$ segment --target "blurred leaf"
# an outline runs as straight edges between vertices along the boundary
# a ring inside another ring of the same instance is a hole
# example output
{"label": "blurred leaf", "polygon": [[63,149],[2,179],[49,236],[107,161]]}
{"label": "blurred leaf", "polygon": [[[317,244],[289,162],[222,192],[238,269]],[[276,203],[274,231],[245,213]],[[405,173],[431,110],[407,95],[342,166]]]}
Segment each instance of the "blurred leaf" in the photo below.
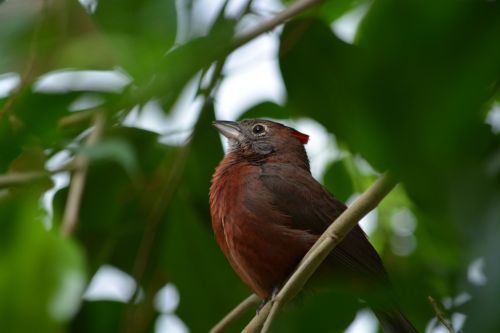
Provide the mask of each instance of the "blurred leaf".
{"label": "blurred leaf", "polygon": [[[128,56],[128,53],[119,52],[118,47],[113,47],[106,38],[102,34],[95,32],[91,32],[81,35],[75,36],[60,48],[57,61],[57,65],[62,68],[71,68],[99,70],[108,70],[116,66],[122,66],[128,69],[127,65],[122,63],[123,59]],[[88,52],[93,49],[98,49],[100,52]]]}
{"label": "blurred leaf", "polygon": [[352,86],[353,77],[349,76],[349,70],[358,55],[354,47],[343,42],[336,38],[327,25],[317,20],[310,19],[306,20],[294,21],[286,25],[281,37],[280,54],[280,66],[289,97],[289,107],[299,114],[309,116],[323,124],[342,139],[343,135],[334,123],[335,117],[351,115],[356,104],[353,95],[355,91]]}
{"label": "blurred leaf", "polygon": [[136,153],[131,145],[127,141],[120,138],[116,139],[109,139],[100,141],[96,145],[89,147],[85,147],[80,150],[80,152],[89,158],[91,162],[108,161],[113,161],[118,163],[128,174],[132,178],[139,175],[139,165],[137,159]]}
{"label": "blurred leaf", "polygon": [[109,33],[126,34],[146,39],[160,39],[166,49],[173,44],[175,38],[177,25],[175,2],[171,1],[149,0],[139,1],[127,0],[99,1],[95,14],[92,16],[101,28],[104,31]]}
{"label": "blurred leaf", "polygon": [[[40,146],[31,146],[33,147],[23,146],[21,154],[11,162],[7,174],[25,173],[34,172],[45,172],[45,163],[47,158],[44,152]],[[37,193],[41,194],[53,187],[53,183],[49,175],[47,173],[46,177],[41,177],[35,181],[23,184],[24,186],[13,189],[10,189],[10,193],[16,193],[20,191],[25,191],[34,195]]]}
{"label": "blurred leaf", "polygon": [[322,18],[329,23],[333,22],[351,10],[360,6],[367,3],[367,0],[341,0],[339,1],[326,1],[325,4],[319,7],[319,11],[318,16]]}
{"label": "blurred leaf", "polygon": [[337,198],[345,203],[354,192],[354,186],[350,175],[345,164],[345,159],[332,162],[327,168],[326,172],[324,176],[324,183],[331,193],[333,193]]}
{"label": "blurred leaf", "polygon": [[126,304],[113,301],[86,301],[72,323],[70,331],[75,333],[80,332],[85,333],[89,332],[96,333],[100,333],[119,332],[121,328],[120,326],[124,309]]}
{"label": "blurred leaf", "polygon": [[116,51],[115,55],[121,66],[135,78],[142,82],[149,79],[152,74],[159,71],[158,65],[165,54],[173,44],[176,36],[177,23],[175,1],[148,0],[140,1],[127,0],[119,1],[100,1],[93,17],[101,31],[107,35],[107,41],[111,43]]}
{"label": "blurred leaf", "polygon": [[[158,143],[158,134],[133,128],[116,128],[106,133],[103,141],[122,142],[129,147],[131,155],[137,156],[139,174],[143,176],[134,183],[123,167],[118,166],[115,159],[105,160],[90,166],[81,206],[81,213],[79,217],[79,226],[76,231],[76,236],[82,243],[86,249],[92,272],[105,263],[113,265],[127,272],[131,272],[139,245],[142,239],[146,225],[145,220],[157,194],[159,183],[163,181],[156,173],[166,155],[171,153],[171,148]],[[57,223],[63,211],[67,194],[67,188],[57,192],[54,202],[55,219]]]}
{"label": "blurred leaf", "polygon": [[203,69],[208,69],[211,64],[228,54],[234,32],[234,21],[226,21],[210,31],[208,35],[195,38],[169,51],[158,64],[153,77],[148,76],[143,88],[138,91],[130,91],[129,94],[124,96],[122,103],[126,105],[133,104],[137,102],[144,103],[153,98],[161,97],[166,106],[164,111],[169,111],[172,104],[183,88],[194,75]]}
{"label": "blurred leaf", "polygon": [[[314,7],[298,16],[300,18],[307,18],[311,17],[318,18],[322,18],[325,22],[329,23],[333,22],[340,17],[350,10],[359,6],[364,3],[369,2],[366,0],[339,0],[337,1],[326,1],[320,6]],[[293,3],[293,0],[283,0],[283,3],[289,5]]]}
{"label": "blurred leaf", "polygon": [[30,87],[23,91],[21,95],[14,105],[12,112],[16,120],[16,126],[4,120],[0,121],[0,150],[2,153],[0,156],[0,171],[5,170],[12,160],[20,154],[23,146],[34,146],[38,145],[44,148],[60,147],[62,144],[61,140],[64,136],[62,131],[57,130],[57,123],[60,117],[68,113],[68,106],[76,97],[78,93],[56,94],[43,94],[32,92]]}
{"label": "blurred leaf", "polygon": [[500,211],[498,203],[500,198],[500,164],[492,163],[499,155],[500,142],[497,138],[496,144],[478,168],[467,173],[463,173],[461,178],[457,179],[450,204],[453,209],[453,222],[461,234],[462,261],[460,279],[457,285],[456,295],[465,291],[472,296],[470,301],[466,303],[459,311],[467,315],[464,331],[497,332],[500,328],[500,320],[495,308],[497,301],[496,295],[500,292],[500,271],[497,264],[500,245],[497,240],[500,235]]}
{"label": "blurred leaf", "polygon": [[[317,20],[306,20],[291,22],[285,27],[281,40],[280,63],[291,106],[321,122],[341,140],[347,142],[350,148],[361,153],[377,170],[391,169],[403,178],[413,198],[423,205],[437,209],[443,206],[451,175],[450,171],[476,160],[485,149],[491,139],[482,119],[480,110],[493,93],[489,91],[500,68],[500,64],[492,59],[500,56],[500,46],[494,40],[492,31],[500,31],[500,20],[489,4],[455,3],[446,2],[443,7],[419,6],[413,12],[390,1],[373,6],[364,22],[359,46],[346,45],[333,35],[329,26]],[[420,22],[433,33],[430,39],[425,29],[414,29],[424,17],[442,12],[447,12],[446,20]],[[473,21],[476,28],[471,32],[464,32]],[[451,36],[464,36],[459,41]],[[436,190],[431,193],[427,190],[431,186]],[[464,142],[465,137],[474,139]]]}
{"label": "blurred leaf", "polygon": [[0,327],[2,331],[17,332],[53,332],[59,330],[62,324],[70,319],[77,311],[85,283],[86,277],[84,260],[79,248],[70,240],[60,238],[58,234],[45,230],[41,221],[43,216],[39,210],[36,198],[18,196],[8,200],[0,201],[0,220],[2,224],[0,264],[0,292],[2,296],[0,303]]}
{"label": "blurred leaf", "polygon": [[288,332],[292,333],[309,332],[318,332],[341,333],[345,332],[347,328],[353,321],[357,311],[361,306],[357,298],[350,294],[345,294],[324,290],[313,293],[307,292],[282,310],[278,315],[275,325],[273,325],[273,331],[278,332]]}
{"label": "blurred leaf", "polygon": [[45,154],[40,146],[35,146],[31,147],[23,147],[23,152],[15,159],[11,162],[9,170],[11,172],[39,171],[45,170],[46,155]]}
{"label": "blurred leaf", "polygon": [[20,3],[11,1],[0,6],[0,20],[2,23],[0,26],[0,39],[3,41],[0,44],[0,53],[2,56],[0,59],[0,73],[19,70],[19,61],[26,58],[31,40],[30,33],[34,26],[33,21],[33,14],[36,10],[35,6],[29,6],[32,8],[23,8],[15,5]]}
{"label": "blurred leaf", "polygon": [[202,109],[194,130],[193,136],[190,143],[190,152],[186,163],[185,180],[181,186],[181,190],[189,191],[192,209],[197,210],[200,215],[205,217],[207,225],[210,221],[208,198],[208,192],[211,183],[212,175],[223,156],[222,148],[219,135],[211,123],[215,120],[214,106],[212,102],[207,102]]}
{"label": "blurred leaf", "polygon": [[276,119],[285,119],[289,117],[285,108],[273,102],[267,101],[255,105],[248,109],[238,118],[239,120],[246,119],[271,118]]}

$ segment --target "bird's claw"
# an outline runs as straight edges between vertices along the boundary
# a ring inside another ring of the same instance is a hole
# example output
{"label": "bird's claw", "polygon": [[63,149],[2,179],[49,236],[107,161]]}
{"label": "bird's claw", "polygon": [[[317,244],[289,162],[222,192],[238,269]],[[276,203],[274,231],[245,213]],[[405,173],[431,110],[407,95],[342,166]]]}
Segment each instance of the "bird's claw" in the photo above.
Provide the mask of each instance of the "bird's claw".
{"label": "bird's claw", "polygon": [[272,292],[271,295],[271,297],[267,299],[262,299],[261,303],[259,305],[256,310],[256,314],[259,315],[260,312],[265,305],[269,302],[274,303],[280,290],[279,288],[275,287]]}
{"label": "bird's claw", "polygon": [[271,302],[274,303],[280,290],[278,287],[274,287],[271,296]]}
{"label": "bird's claw", "polygon": [[256,310],[256,313],[258,316],[261,310],[265,305],[268,301],[267,299],[262,299],[262,300],[258,306]]}

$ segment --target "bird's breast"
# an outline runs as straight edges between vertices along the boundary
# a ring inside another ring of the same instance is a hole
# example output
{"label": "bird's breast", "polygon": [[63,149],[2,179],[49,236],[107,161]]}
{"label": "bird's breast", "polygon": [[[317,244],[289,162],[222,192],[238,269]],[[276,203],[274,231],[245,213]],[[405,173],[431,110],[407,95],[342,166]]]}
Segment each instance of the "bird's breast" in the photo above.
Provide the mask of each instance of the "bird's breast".
{"label": "bird's breast", "polygon": [[291,273],[303,256],[317,238],[304,231],[289,228],[290,221],[287,215],[277,210],[273,203],[273,195],[260,182],[259,178],[261,171],[259,167],[247,164],[226,166],[222,162],[214,176],[210,194],[212,224],[216,240],[233,268],[244,282],[256,293],[263,298],[268,298],[274,289],[280,286]]}

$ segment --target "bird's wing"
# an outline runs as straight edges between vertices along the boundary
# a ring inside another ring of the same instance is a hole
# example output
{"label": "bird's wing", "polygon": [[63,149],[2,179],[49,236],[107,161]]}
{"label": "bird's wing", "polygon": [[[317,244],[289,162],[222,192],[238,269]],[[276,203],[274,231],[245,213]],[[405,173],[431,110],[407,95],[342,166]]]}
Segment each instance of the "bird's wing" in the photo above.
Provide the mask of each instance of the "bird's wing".
{"label": "bird's wing", "polygon": [[[345,205],[333,196],[305,170],[288,164],[275,164],[262,165],[260,179],[264,187],[268,189],[271,196],[272,204],[283,214],[289,216],[289,227],[295,229],[306,230],[310,233],[318,235],[322,234],[335,219],[346,209]],[[331,254],[337,262],[341,263],[354,272],[362,274],[366,273],[386,279],[386,274],[380,258],[375,250],[369,242],[361,228],[357,225],[344,239]]]}

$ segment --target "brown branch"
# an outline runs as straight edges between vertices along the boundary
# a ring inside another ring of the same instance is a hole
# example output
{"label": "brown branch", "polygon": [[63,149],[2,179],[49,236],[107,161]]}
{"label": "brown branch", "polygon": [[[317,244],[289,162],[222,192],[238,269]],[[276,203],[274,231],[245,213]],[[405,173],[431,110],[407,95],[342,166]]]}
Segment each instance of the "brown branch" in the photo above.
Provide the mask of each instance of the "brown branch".
{"label": "brown branch", "polygon": [[251,309],[256,307],[262,300],[256,295],[252,294],[244,300],[237,306],[233,309],[219,322],[210,330],[210,333],[221,333],[233,322],[246,312]]}
{"label": "brown branch", "polygon": [[395,180],[387,174],[384,174],[345,211],[328,228],[304,257],[298,267],[282,288],[275,298],[268,302],[254,318],[250,322],[243,331],[247,333],[254,332],[268,332],[271,326],[273,320],[278,310],[287,302],[297,295],[311,276],[326,257],[357,224],[360,219],[377,206],[382,199],[391,191],[396,184]]}
{"label": "brown branch", "polygon": [[[75,169],[70,186],[65,208],[61,230],[63,236],[70,236],[76,228],[78,221],[78,216],[86,180],[88,168],[88,157],[81,155],[74,158],[74,165]],[[95,113],[94,128],[89,136],[86,143],[87,146],[91,146],[97,143],[104,130],[105,122],[105,117],[101,112]]]}
{"label": "brown branch", "polygon": [[76,125],[79,125],[83,123],[87,123],[91,121],[97,111],[95,109],[93,110],[80,111],[72,113],[59,119],[58,124],[58,128],[61,129],[69,127]]}
{"label": "brown branch", "polygon": [[291,19],[297,15],[302,13],[308,9],[313,7],[319,5],[326,0],[298,0],[281,12],[277,14],[273,17],[267,21],[259,25],[254,29],[236,38],[233,43],[231,49],[234,50],[247,43],[264,33],[269,31]]}
{"label": "brown branch", "polygon": [[432,296],[428,296],[428,300],[432,307],[436,315],[436,317],[439,321],[443,325],[447,328],[450,333],[456,333],[456,332],[453,327],[449,320],[446,319],[443,313],[440,309],[439,306],[435,300]]}
{"label": "brown branch", "polygon": [[59,168],[52,170],[45,170],[25,172],[14,172],[5,174],[0,176],[0,189],[29,185],[35,182],[47,179],[52,175],[57,173],[69,171],[74,170],[73,162],[69,162],[71,163],[66,164]]}
{"label": "brown branch", "polygon": [[42,171],[32,171],[34,172],[12,173],[0,176],[0,189],[5,188],[20,186],[26,185],[35,182],[45,179],[49,178],[49,173]]}

